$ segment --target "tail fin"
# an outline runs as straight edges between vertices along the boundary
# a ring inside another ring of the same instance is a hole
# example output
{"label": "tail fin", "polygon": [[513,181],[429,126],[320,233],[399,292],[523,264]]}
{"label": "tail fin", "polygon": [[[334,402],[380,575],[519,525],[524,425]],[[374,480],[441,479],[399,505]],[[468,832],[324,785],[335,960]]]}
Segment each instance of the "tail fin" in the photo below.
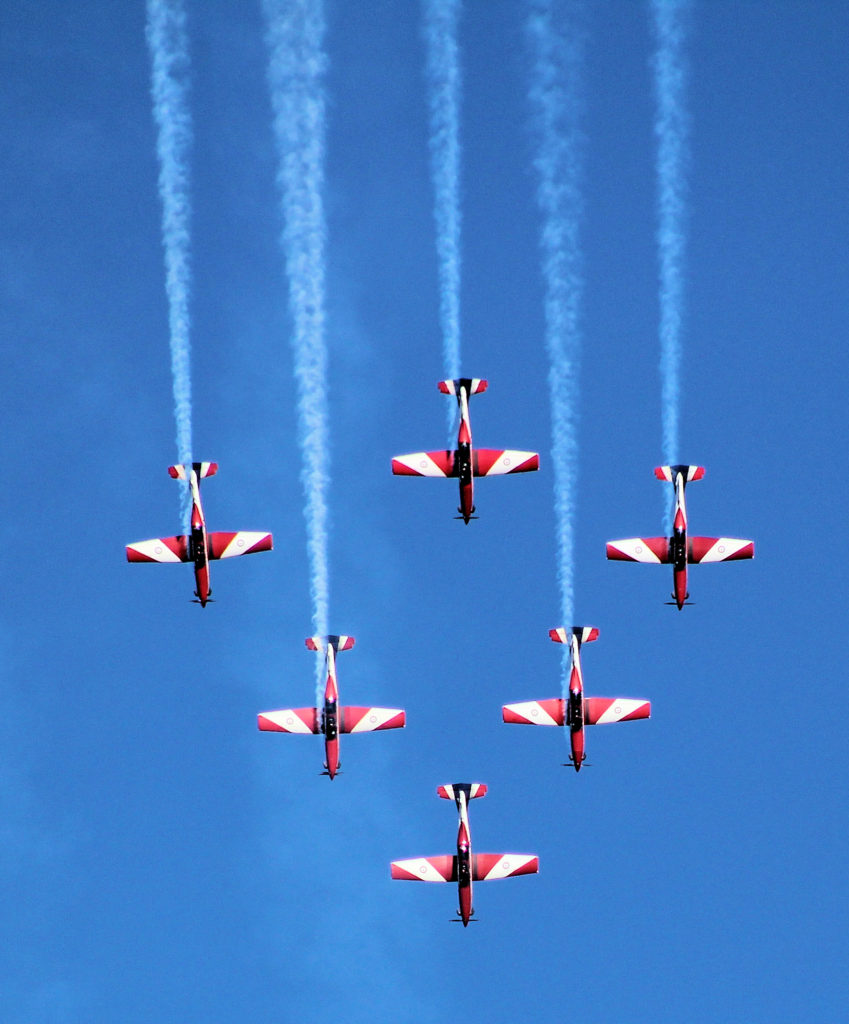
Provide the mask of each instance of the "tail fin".
{"label": "tail fin", "polygon": [[328,635],[327,637],[317,636],[310,637],[305,640],[306,647],[310,650],[323,652],[327,646],[333,647],[337,653],[340,651],[349,650],[355,646],[355,637],[344,635]]}
{"label": "tail fin", "polygon": [[485,796],[487,792],[487,785],[479,783],[454,783],[437,787],[437,793],[441,798],[458,801],[459,793],[464,791],[468,800]]}
{"label": "tail fin", "polygon": [[[218,464],[214,462],[193,462],[192,467],[196,472],[198,479],[215,475],[218,470]],[[181,464],[168,467],[169,475],[174,479],[187,480],[186,466]]]}
{"label": "tail fin", "polygon": [[701,466],[674,465],[670,466],[660,466],[655,468],[654,472],[656,477],[660,480],[670,482],[674,482],[678,473],[683,474],[685,483],[704,478],[705,469]]}
{"label": "tail fin", "polygon": [[568,643],[570,634],[576,636],[580,644],[593,641],[597,639],[599,635],[599,628],[590,626],[575,626],[568,628],[564,627],[556,628],[549,630],[549,637],[553,642],[562,643]]}
{"label": "tail fin", "polygon": [[438,382],[438,389],[444,394],[457,395],[461,385],[465,385],[468,396],[480,393],[486,390],[488,386],[488,381],[484,379],[459,378],[454,380],[445,380]]}

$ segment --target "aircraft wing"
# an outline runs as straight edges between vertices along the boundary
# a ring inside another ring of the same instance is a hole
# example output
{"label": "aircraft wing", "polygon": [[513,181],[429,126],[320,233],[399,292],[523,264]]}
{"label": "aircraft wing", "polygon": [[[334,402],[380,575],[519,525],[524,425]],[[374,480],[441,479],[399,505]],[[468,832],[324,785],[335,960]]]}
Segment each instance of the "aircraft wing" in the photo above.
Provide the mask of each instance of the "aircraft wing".
{"label": "aircraft wing", "polygon": [[479,448],[473,450],[473,475],[481,476],[503,475],[522,472],[534,471],[539,469],[539,455],[535,452],[512,450],[499,450]]}
{"label": "aircraft wing", "polygon": [[271,533],[244,531],[236,532],[211,532],[207,534],[209,559],[223,559],[261,551],[272,550],[273,541]]}
{"label": "aircraft wing", "polygon": [[697,537],[690,537],[688,547],[688,561],[692,563],[718,562],[728,560],[749,559],[754,557],[754,541],[731,538]]}
{"label": "aircraft wing", "polygon": [[264,712],[258,715],[258,728],[262,731],[274,731],[290,733],[308,734],[312,733],[317,734],[321,732],[321,727],[316,707],[307,708],[282,709]]}
{"label": "aircraft wing", "polygon": [[495,880],[513,876],[539,872],[539,859],[536,855],[518,854],[483,854],[472,854],[472,877],[473,881]]}
{"label": "aircraft wing", "polygon": [[391,878],[399,880],[417,880],[429,882],[450,882],[457,881],[457,858],[453,855],[440,855],[426,858],[416,858],[391,862]]}
{"label": "aircraft wing", "polygon": [[565,721],[565,703],[563,699],[555,698],[538,701],[522,702],[504,705],[502,709],[503,721],[507,723],[556,726],[563,726]]}
{"label": "aircraft wing", "polygon": [[591,697],[584,699],[583,703],[585,724],[590,725],[604,724],[649,718],[651,713],[651,705],[649,701],[635,699]]}
{"label": "aircraft wing", "polygon": [[396,475],[414,475],[430,477],[454,477],[458,475],[455,465],[455,452],[448,450],[421,452],[397,456],[392,459],[392,472]]}
{"label": "aircraft wing", "polygon": [[342,706],[340,710],[339,733],[356,733],[405,727],[405,711],[401,709],[370,707]]}
{"label": "aircraft wing", "polygon": [[134,543],[126,546],[127,560],[131,562],[185,562],[190,561],[188,553],[188,538],[184,536],[173,536],[175,537],[158,538]]}
{"label": "aircraft wing", "polygon": [[608,542],[606,546],[607,558],[613,560],[627,560],[646,563],[666,563],[670,562],[669,553],[669,540],[664,537],[655,537],[653,538],[632,538]]}

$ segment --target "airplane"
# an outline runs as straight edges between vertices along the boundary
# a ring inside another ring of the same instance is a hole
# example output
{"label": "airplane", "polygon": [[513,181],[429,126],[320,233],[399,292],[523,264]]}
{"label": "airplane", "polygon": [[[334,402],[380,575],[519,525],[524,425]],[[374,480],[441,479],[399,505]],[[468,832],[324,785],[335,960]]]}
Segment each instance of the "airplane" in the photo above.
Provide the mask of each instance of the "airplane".
{"label": "airplane", "polygon": [[750,540],[721,537],[688,537],[685,498],[686,483],[704,478],[705,469],[699,466],[674,465],[656,467],[654,473],[659,480],[670,482],[675,486],[675,510],[672,537],[632,538],[608,542],[606,546],[607,559],[658,564],[673,564],[673,600],[665,603],[677,605],[680,611],[688,601],[687,577],[689,564],[716,562],[731,560],[750,559],[754,557],[754,543]]}
{"label": "airplane", "polygon": [[479,783],[457,783],[437,787],[437,794],[443,799],[454,799],[459,813],[459,823],[456,855],[444,855],[395,861],[391,862],[391,878],[398,880],[418,880],[432,882],[457,882],[459,894],[458,919],[466,928],[470,920],[475,920],[472,899],[473,882],[498,879],[539,872],[539,856],[522,854],[472,854],[468,813],[468,800],[486,796],[487,785]]}
{"label": "airplane", "polygon": [[355,642],[354,636],[330,635],[326,637],[308,637],[305,642],[308,649],[326,654],[327,678],[323,708],[320,716],[316,707],[286,709],[264,712],[258,715],[258,728],[262,731],[269,731],[304,734],[323,734],[325,738],[325,764],[323,774],[333,779],[340,769],[339,752],[339,734],[366,732],[405,727],[405,711],[401,709],[373,707],[339,706],[336,660],[338,652],[353,649]]}
{"label": "airplane", "polygon": [[233,532],[211,532],[207,531],[200,495],[199,479],[217,474],[219,464],[212,462],[194,462],[189,465],[170,466],[167,471],[174,480],[188,480],[192,500],[191,535],[159,538],[134,543],[126,546],[127,560],[131,562],[193,562],[196,582],[195,601],[203,607],[211,600],[209,560],[228,558],[272,549],[273,541],[271,533],[243,531]]}
{"label": "airplane", "polygon": [[474,477],[504,475],[539,470],[539,455],[535,452],[511,450],[473,449],[468,403],[471,395],[482,393],[488,386],[488,381],[481,379],[461,378],[437,382],[440,393],[456,396],[460,411],[460,420],[456,450],[421,452],[397,456],[392,459],[392,473],[398,475],[459,478],[460,495],[459,516],[467,525],[474,516]]}
{"label": "airplane", "polygon": [[569,727],[571,751],[569,762],[579,772],[585,760],[584,726],[650,718],[651,706],[649,701],[635,699],[590,697],[584,696],[583,677],[580,658],[581,644],[598,639],[599,631],[596,627],[576,626],[569,629],[561,628],[551,629],[548,634],[553,642],[571,644],[571,669],[568,700],[556,698],[503,705],[502,713],[505,723]]}

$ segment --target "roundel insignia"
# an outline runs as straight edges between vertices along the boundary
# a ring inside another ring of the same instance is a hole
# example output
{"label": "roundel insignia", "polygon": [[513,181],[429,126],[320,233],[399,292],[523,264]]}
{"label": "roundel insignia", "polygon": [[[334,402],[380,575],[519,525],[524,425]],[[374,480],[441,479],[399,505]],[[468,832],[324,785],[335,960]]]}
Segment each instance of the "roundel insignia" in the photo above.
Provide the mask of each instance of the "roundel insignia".
{"label": "roundel insignia", "polygon": [[503,463],[506,467],[511,465],[511,461],[509,457],[504,457],[503,459]]}
{"label": "roundel insignia", "polygon": [[535,717],[539,715],[539,709],[535,707],[536,708],[533,708],[531,712],[532,716],[536,716]]}
{"label": "roundel insignia", "polygon": [[427,864],[423,864],[420,868],[420,873],[422,874],[426,874],[428,870],[428,866]]}
{"label": "roundel insignia", "polygon": [[293,725],[294,721],[294,718],[290,716],[286,720],[286,724],[289,725]]}
{"label": "roundel insignia", "polygon": [[620,705],[615,705],[613,709],[615,714],[620,714],[622,709]]}
{"label": "roundel insignia", "polygon": [[640,554],[642,553],[643,549],[641,545],[636,545],[634,551],[635,549],[635,553]]}
{"label": "roundel insignia", "polygon": [[725,549],[725,545],[719,545],[718,548],[718,552],[722,554],[723,553],[725,553],[726,547]]}
{"label": "roundel insignia", "polygon": [[369,717],[369,722],[373,724],[377,722],[377,716],[373,714]]}
{"label": "roundel insignia", "polygon": [[423,459],[419,461],[420,468],[425,469],[427,468],[427,460]]}
{"label": "roundel insignia", "polygon": [[242,547],[244,547],[245,543],[244,539],[240,537],[237,541],[237,546]]}
{"label": "roundel insignia", "polygon": [[154,549],[155,554],[160,555],[158,554],[162,554],[163,549],[161,545],[157,545]]}
{"label": "roundel insignia", "polygon": [[503,867],[506,871],[510,869],[510,864],[509,860],[504,860],[503,863]]}

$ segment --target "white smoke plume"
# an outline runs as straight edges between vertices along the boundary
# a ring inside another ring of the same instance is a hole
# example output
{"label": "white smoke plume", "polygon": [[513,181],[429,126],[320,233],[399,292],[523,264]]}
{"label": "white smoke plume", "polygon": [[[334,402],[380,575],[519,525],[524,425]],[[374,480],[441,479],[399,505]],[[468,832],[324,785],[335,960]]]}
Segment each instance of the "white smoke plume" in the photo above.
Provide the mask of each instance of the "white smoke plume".
{"label": "white smoke plume", "polygon": [[[554,0],[530,0],[526,31],[532,57],[530,95],[535,152],[534,165],[538,175],[537,200],[542,217],[541,258],[544,283],[545,340],[550,362],[549,380],[552,422],[552,457],[556,521],[557,571],[561,600],[561,626],[573,626],[574,591],[573,574],[574,544],[573,537],[578,463],[577,404],[581,338],[580,311],[583,292],[583,260],[580,241],[583,140],[579,127],[580,103],[580,71],[583,48],[583,32],[574,5],[557,5]],[[564,644],[564,697],[568,688],[569,647]]]}
{"label": "white smoke plume", "polygon": [[[460,166],[459,117],[461,82],[457,34],[460,0],[423,0],[424,32],[427,56],[426,65],[430,127],[429,145],[434,193],[434,211],[440,295],[440,320],[443,337],[444,377],[454,380],[460,376],[460,277],[461,267],[460,244],[461,222],[459,195]],[[448,412],[449,431],[456,425],[456,403],[451,403]]]}
{"label": "white smoke plume", "polygon": [[[160,167],[158,185],[162,206],[162,230],[166,272],[166,288],[169,305],[169,325],[178,461],[185,464],[192,462],[192,397],[191,393],[189,297],[190,287],[190,214],[188,154],[192,139],[191,120],[188,105],[188,68],[189,64],[185,9],[181,0],[148,0],[146,34],[152,60],[152,94],[154,119],[157,127],[157,150]],[[182,485],[181,511],[185,531],[189,530],[191,499],[188,483]]]}
{"label": "white smoke plume", "polygon": [[[680,462],[679,435],[682,318],[683,314],[683,285],[686,231],[686,205],[689,121],[685,93],[687,70],[683,51],[690,7],[689,0],[651,0],[656,46],[653,62],[656,109],[654,129],[657,142],[657,187],[659,270],[661,407],[662,411],[662,457],[664,465]],[[671,531],[672,511],[665,493],[664,521],[667,534]]]}
{"label": "white smoke plume", "polygon": [[[322,48],[325,25],[322,0],[263,0],[270,57],[268,73],[279,165],[277,177],[284,223],[281,239],[289,284],[289,307],[293,325],[292,344],[297,391],[299,429],[310,576],[313,634],[324,636],[328,633],[328,604],[329,598],[327,493],[329,481],[327,370],[324,299],[326,230],[323,206],[325,135],[325,103],[323,81],[327,60]],[[316,682],[316,705],[323,700],[323,664],[318,658]]]}

